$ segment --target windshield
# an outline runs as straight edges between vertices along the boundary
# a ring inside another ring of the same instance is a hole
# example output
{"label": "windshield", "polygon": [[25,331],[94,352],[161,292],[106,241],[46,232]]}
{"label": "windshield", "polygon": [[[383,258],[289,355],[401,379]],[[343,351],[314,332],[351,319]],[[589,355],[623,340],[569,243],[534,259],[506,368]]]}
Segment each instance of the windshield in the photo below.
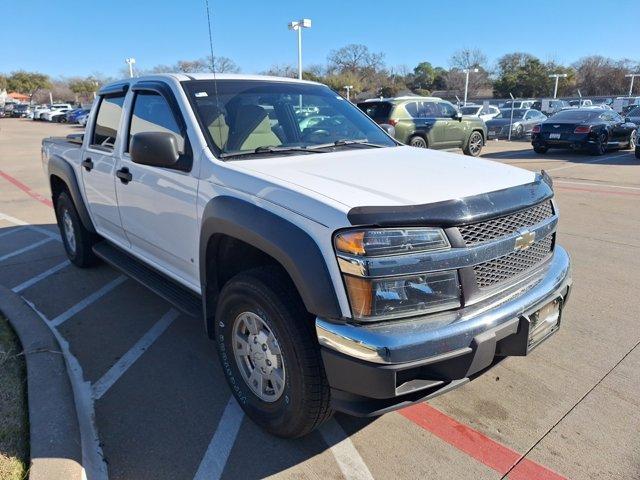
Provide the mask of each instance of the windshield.
{"label": "windshield", "polygon": [[511,114],[513,111],[513,117],[514,119],[518,119],[523,117],[526,111],[526,109],[515,109],[511,110],[510,108],[508,109],[501,109],[499,115],[495,118],[504,118],[509,119],[511,118]]}
{"label": "windshield", "polygon": [[375,123],[356,107],[328,88],[322,85],[288,82],[253,80],[194,80],[185,83],[185,88],[193,104],[203,130],[217,154],[224,157],[249,154],[263,155],[276,152],[281,155],[287,152],[317,152],[323,149],[346,148],[357,145],[363,148],[396,145]]}
{"label": "windshield", "polygon": [[476,115],[482,107],[472,106],[461,107],[461,113],[464,115]]}

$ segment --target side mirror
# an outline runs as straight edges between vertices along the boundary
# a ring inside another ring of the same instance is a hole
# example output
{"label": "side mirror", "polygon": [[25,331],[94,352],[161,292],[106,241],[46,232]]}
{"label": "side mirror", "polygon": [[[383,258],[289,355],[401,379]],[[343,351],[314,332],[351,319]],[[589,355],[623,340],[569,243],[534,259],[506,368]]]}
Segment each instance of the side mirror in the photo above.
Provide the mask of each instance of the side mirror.
{"label": "side mirror", "polygon": [[460,122],[462,121],[462,117],[463,117],[461,112],[457,111],[456,112],[452,117],[454,120],[458,120]]}
{"label": "side mirror", "polygon": [[625,117],[624,120],[625,123],[632,123],[630,117]]}
{"label": "side mirror", "polygon": [[82,145],[83,143],[84,134],[82,133],[76,133],[74,134],[70,134],[66,136],[68,142],[77,144]]}
{"label": "side mirror", "polygon": [[130,147],[130,154],[134,163],[145,165],[169,168],[177,168],[180,155],[178,149],[177,139],[175,135],[167,132],[142,132],[133,135]]}
{"label": "side mirror", "polygon": [[389,124],[381,124],[379,125],[389,136],[394,137],[395,137],[395,128],[393,125]]}

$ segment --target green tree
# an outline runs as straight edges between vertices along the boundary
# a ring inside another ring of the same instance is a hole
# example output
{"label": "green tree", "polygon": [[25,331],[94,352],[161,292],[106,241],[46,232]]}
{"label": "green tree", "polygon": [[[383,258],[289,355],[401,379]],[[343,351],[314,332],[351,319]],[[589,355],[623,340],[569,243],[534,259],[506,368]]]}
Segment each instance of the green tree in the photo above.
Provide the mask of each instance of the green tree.
{"label": "green tree", "polygon": [[0,74],[0,90],[5,90],[7,87],[7,77],[4,75]]}
{"label": "green tree", "polygon": [[418,64],[413,70],[412,78],[410,82],[410,86],[412,90],[429,90],[433,89],[433,86],[436,75],[436,71],[430,62],[425,61]]}
{"label": "green tree", "polygon": [[36,72],[17,71],[11,73],[7,80],[7,90],[17,92],[28,95],[31,97],[40,89],[50,89],[52,84],[49,77],[44,74]]}
{"label": "green tree", "polygon": [[99,89],[100,83],[95,79],[91,77],[86,78],[77,78],[71,79],[68,83],[69,88],[74,94],[87,97]]}
{"label": "green tree", "polygon": [[500,97],[508,97],[510,93],[517,97],[533,97],[549,95],[551,90],[551,79],[548,77],[549,73],[549,68],[536,57],[530,54],[521,52],[514,52],[503,56],[498,61],[497,77],[494,83],[494,95]]}

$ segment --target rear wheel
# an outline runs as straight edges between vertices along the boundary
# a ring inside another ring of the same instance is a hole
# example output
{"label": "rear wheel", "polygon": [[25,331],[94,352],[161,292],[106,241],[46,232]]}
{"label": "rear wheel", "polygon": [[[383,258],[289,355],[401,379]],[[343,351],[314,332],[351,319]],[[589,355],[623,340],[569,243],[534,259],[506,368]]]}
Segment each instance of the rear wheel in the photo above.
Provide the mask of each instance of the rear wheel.
{"label": "rear wheel", "polygon": [[329,388],[325,374],[319,346],[313,330],[313,319],[306,311],[289,279],[280,269],[273,267],[265,267],[238,274],[225,285],[218,300],[215,319],[215,334],[220,360],[228,383],[234,396],[248,416],[256,423],[272,434],[282,437],[293,438],[307,434],[331,417]]}
{"label": "rear wheel", "polygon": [[96,264],[98,260],[92,249],[97,240],[97,236],[88,231],[84,226],[80,219],[74,204],[67,192],[63,192],[57,197],[56,204],[56,214],[61,235],[65,250],[70,261],[79,267],[84,268]]}
{"label": "rear wheel", "polygon": [[470,136],[466,146],[463,150],[464,155],[469,155],[475,157],[479,156],[481,152],[483,144],[483,135],[477,131],[473,131]]}
{"label": "rear wheel", "polygon": [[549,147],[543,146],[538,145],[533,147],[534,151],[535,152],[539,154],[543,154],[547,153]]}
{"label": "rear wheel", "polygon": [[411,137],[409,141],[409,145],[414,147],[421,148],[428,148],[428,145],[426,140],[422,137],[418,135],[414,135],[416,136]]}
{"label": "rear wheel", "polygon": [[605,154],[607,150],[607,145],[608,139],[606,133],[599,134],[596,142],[591,147],[591,154],[593,155],[600,156]]}
{"label": "rear wheel", "polygon": [[515,133],[515,138],[520,139],[524,137],[524,127],[521,125],[520,125],[516,128]]}
{"label": "rear wheel", "polygon": [[635,140],[636,142],[636,130],[633,130],[630,134],[628,141],[628,143],[626,149],[630,150],[634,150],[636,147]]}

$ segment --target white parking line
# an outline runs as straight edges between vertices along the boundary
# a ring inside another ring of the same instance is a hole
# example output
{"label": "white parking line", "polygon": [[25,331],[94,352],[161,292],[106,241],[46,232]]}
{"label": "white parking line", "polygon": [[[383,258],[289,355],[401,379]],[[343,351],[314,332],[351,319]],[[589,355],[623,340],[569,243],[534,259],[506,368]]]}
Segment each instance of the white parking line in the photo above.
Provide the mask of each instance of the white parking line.
{"label": "white parking line", "polygon": [[578,167],[584,165],[603,162],[616,158],[629,155],[631,154],[628,152],[624,152],[626,153],[621,154],[603,157],[586,161],[563,166],[550,169],[546,169],[547,172],[551,172],[571,168]]}
{"label": "white parking line", "polygon": [[94,400],[100,399],[117,381],[163,333],[179,315],[178,311],[171,309],[164,315],[161,318],[137,343],[114,364],[92,387]]}
{"label": "white parking line", "polygon": [[554,183],[561,184],[586,185],[584,186],[595,186],[613,188],[623,189],[636,190],[640,190],[640,187],[627,186],[604,183],[587,182],[577,181],[555,180],[554,178]]}
{"label": "white parking line", "polygon": [[119,276],[95,292],[73,306],[50,321],[52,326],[57,327],[82,310],[105,295],[106,294],[125,281],[128,278],[124,276]]}
{"label": "white parking line", "polygon": [[85,381],[81,365],[77,359],[71,352],[68,343],[62,334],[54,327],[50,323],[47,317],[31,302],[25,298],[21,297],[44,322],[56,338],[60,346],[67,365],[67,371],[71,382],[79,425],[82,455],[82,478],[94,480],[108,480],[108,472],[95,422],[95,412],[89,382]]}
{"label": "white parking line", "polygon": [[50,230],[32,225],[27,222],[3,213],[0,213],[0,219],[3,219],[15,225],[23,226],[34,231],[41,233],[46,236],[53,240],[62,241],[60,235],[55,232],[51,232]]}
{"label": "white parking line", "polygon": [[13,293],[19,293],[23,291],[37,283],[71,264],[69,260],[67,260],[61,263],[22,283],[17,286],[12,288]]}
{"label": "white parking line", "polygon": [[213,437],[202,459],[198,469],[193,480],[218,480],[222,475],[229,455],[232,449],[244,416],[244,413],[232,395],[226,406]]}
{"label": "white parking line", "polygon": [[46,238],[39,241],[7,254],[0,256],[0,262],[13,257],[21,254],[36,248],[40,246],[53,240],[50,238]]}
{"label": "white parking line", "polygon": [[26,227],[23,226],[20,226],[16,227],[3,227],[6,228],[12,228],[11,230],[4,232],[0,233],[0,238],[14,233],[22,230]]}
{"label": "white parking line", "polygon": [[373,477],[365,463],[351,441],[337,421],[333,418],[322,426],[319,431],[333,454],[340,469],[347,480],[373,480]]}

